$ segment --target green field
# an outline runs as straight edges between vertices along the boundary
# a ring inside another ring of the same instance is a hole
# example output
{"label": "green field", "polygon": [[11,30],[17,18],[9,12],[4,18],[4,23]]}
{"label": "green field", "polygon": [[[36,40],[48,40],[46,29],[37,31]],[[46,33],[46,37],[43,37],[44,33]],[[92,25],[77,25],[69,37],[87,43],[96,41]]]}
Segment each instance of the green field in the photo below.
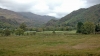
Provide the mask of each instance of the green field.
{"label": "green field", "polygon": [[[52,32],[48,32],[46,31],[44,32],[40,33],[42,32],[40,32],[35,35],[25,36],[11,36],[5,37],[7,36],[1,36],[0,39],[0,56],[100,56],[100,36],[99,34],[89,35],[75,34],[75,31],[67,32],[65,32],[57,31],[56,34],[52,34]],[[73,34],[68,34],[71,33]]]}

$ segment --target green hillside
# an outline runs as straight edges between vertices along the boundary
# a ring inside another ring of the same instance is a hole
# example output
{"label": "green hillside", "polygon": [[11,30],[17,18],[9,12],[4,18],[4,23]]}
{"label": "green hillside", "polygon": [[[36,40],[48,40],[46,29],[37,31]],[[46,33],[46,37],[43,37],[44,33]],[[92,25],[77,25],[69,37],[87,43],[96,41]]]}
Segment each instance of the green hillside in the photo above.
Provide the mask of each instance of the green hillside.
{"label": "green hillside", "polygon": [[17,21],[9,19],[7,19],[3,16],[0,16],[0,28],[9,28],[13,27],[13,28],[17,26],[18,26],[19,23]]}
{"label": "green hillside", "polygon": [[[39,27],[48,22],[49,20],[54,19],[55,19],[55,17],[49,16],[43,16],[31,13],[32,12],[16,12],[9,10],[0,8],[0,26],[4,27],[2,28],[7,27],[12,27],[10,26],[14,27],[20,25],[21,23],[25,23],[28,27]],[[3,17],[3,18],[2,19],[2,17]]]}
{"label": "green hillside", "polygon": [[32,20],[29,22],[32,22],[32,24],[29,24],[29,25],[37,27],[39,27],[44,26],[42,25],[48,22],[48,21],[52,19],[56,19],[57,18],[50,16],[48,16],[44,15],[46,16],[39,15],[29,12],[18,12],[20,15],[28,19],[28,20]]}
{"label": "green hillside", "polygon": [[[89,8],[84,9],[86,8],[82,8],[78,10],[74,11],[67,15],[58,20],[55,24],[55,25],[60,26],[65,26],[63,27],[68,26],[76,27],[74,26],[76,26],[78,22],[82,22],[91,21],[95,23],[96,23],[100,22],[100,4],[93,6]],[[47,22],[50,24],[51,24],[51,22]],[[48,26],[50,26],[49,24]],[[47,26],[47,25],[46,24],[46,26]]]}

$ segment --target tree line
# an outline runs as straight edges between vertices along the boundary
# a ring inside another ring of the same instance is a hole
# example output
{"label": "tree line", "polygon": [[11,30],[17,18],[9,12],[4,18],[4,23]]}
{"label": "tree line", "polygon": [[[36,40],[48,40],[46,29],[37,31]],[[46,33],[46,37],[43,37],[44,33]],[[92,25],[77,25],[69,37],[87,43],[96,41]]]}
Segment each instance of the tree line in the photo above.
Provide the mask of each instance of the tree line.
{"label": "tree line", "polygon": [[100,32],[100,24],[99,23],[97,24],[92,23],[94,22],[89,22],[81,23],[83,22],[78,22],[77,25],[77,33],[88,34],[94,34],[98,32]]}
{"label": "tree line", "polygon": [[9,28],[1,29],[0,30],[0,34],[3,36],[8,36],[14,33],[17,35],[23,35],[26,29],[26,26],[23,22],[18,28],[13,30],[14,29],[7,29]]}
{"label": "tree line", "polygon": [[[37,31],[38,32],[46,31],[47,29],[47,31],[52,30],[54,34],[56,30],[57,32],[58,27],[57,29],[55,28],[50,29],[40,28],[31,29],[33,28],[27,28],[26,24],[22,23],[23,24],[19,24],[21,25],[17,28],[13,30],[14,29],[7,29],[9,28],[1,29],[0,30],[0,34],[3,36],[8,36],[12,34],[19,35],[20,36],[21,35],[25,35],[23,34],[27,31],[36,31],[36,32],[26,33],[28,35],[35,35]],[[94,22],[89,22],[81,23],[83,22],[78,22],[77,25],[77,33],[86,34],[94,34],[99,32],[100,34],[100,24],[99,23],[97,24],[92,23]],[[60,31],[67,31],[72,30],[72,28],[70,29],[66,26],[65,28],[60,30]],[[66,30],[66,29],[67,29],[68,30]]]}

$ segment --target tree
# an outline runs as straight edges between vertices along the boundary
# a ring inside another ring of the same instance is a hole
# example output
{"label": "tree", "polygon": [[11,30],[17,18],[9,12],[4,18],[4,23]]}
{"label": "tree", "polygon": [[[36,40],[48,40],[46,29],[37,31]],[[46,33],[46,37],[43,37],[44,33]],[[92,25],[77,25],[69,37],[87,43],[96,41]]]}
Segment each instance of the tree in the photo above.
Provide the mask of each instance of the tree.
{"label": "tree", "polygon": [[11,33],[12,32],[8,29],[4,29],[3,32],[4,37],[5,36],[9,36]]}
{"label": "tree", "polygon": [[18,27],[24,30],[25,31],[27,26],[25,26],[27,25],[23,23]]}
{"label": "tree", "polygon": [[95,27],[94,23],[90,22],[85,22],[82,27],[82,33],[84,34],[88,34],[95,33]]}
{"label": "tree", "polygon": [[19,28],[15,30],[15,34],[18,35],[23,35],[24,34],[24,30],[20,28]]}
{"label": "tree", "polygon": [[95,32],[100,32],[100,24],[97,24],[95,27]]}
{"label": "tree", "polygon": [[37,28],[36,32],[37,31],[38,32],[42,32],[44,30],[41,28]]}
{"label": "tree", "polygon": [[82,22],[78,22],[77,27],[77,33],[82,33],[82,29],[83,23]]}
{"label": "tree", "polygon": [[52,33],[55,34],[56,34],[55,30],[54,29]]}

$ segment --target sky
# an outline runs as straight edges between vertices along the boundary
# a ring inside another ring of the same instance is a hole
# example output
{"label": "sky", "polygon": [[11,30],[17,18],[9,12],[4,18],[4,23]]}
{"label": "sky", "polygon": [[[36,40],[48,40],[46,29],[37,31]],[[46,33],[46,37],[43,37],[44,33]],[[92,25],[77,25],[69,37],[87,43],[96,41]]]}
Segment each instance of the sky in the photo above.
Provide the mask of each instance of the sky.
{"label": "sky", "polygon": [[88,8],[89,7],[100,3],[100,0],[0,0],[0,8],[8,9],[16,12],[30,12],[40,15],[46,15],[53,16],[59,18],[60,18],[70,13],[75,10],[77,10],[81,8]]}

